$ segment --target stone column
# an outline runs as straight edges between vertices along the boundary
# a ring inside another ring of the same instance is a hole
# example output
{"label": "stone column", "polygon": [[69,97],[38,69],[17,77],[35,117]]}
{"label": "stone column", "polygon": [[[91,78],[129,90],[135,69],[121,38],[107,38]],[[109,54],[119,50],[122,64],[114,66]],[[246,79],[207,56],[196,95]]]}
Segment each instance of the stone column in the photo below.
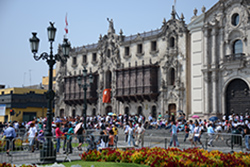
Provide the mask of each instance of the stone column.
{"label": "stone column", "polygon": [[161,110],[163,114],[164,116],[166,111],[164,109],[164,91],[161,91],[160,100],[161,106]]}
{"label": "stone column", "polygon": [[220,52],[220,58],[219,56],[220,59],[220,63],[219,61],[220,65],[223,61],[223,59],[225,55],[225,44],[224,40],[225,36],[224,32],[224,28],[220,28],[219,37],[220,35],[220,49],[219,47],[220,51],[219,54]]}
{"label": "stone column", "polygon": [[209,57],[209,50],[208,52],[209,45],[209,41],[208,36],[209,38],[209,31],[207,23],[204,28],[204,33],[203,38],[204,42],[203,47],[204,45],[203,60],[203,68],[204,66],[203,75],[203,93],[204,91],[203,97],[204,101],[203,108],[204,113],[207,114],[210,112],[210,99],[209,101],[210,93],[209,85],[210,83],[209,79],[209,75],[208,73],[210,68]]}
{"label": "stone column", "polygon": [[[220,53],[219,51],[220,57],[219,56],[220,61],[219,59],[219,64],[222,64],[223,62],[223,61],[225,54],[225,41],[224,43],[225,34],[224,30],[226,30],[222,27],[220,27],[220,34],[219,32],[220,40]],[[218,80],[217,84],[218,90],[217,88],[217,93],[222,95],[222,80],[220,80],[221,76],[221,72],[219,75],[218,73]],[[222,97],[218,97],[218,104],[217,112],[220,114],[222,114],[222,109],[223,109],[222,105],[218,105],[220,104],[222,104]]]}
{"label": "stone column", "polygon": [[208,55],[209,41],[208,43],[209,31],[207,23],[204,28],[203,41],[204,42],[203,45],[204,49],[203,50],[203,64],[204,68],[208,68],[208,64],[209,62],[208,60],[209,56],[208,58],[209,53]]}
{"label": "stone column", "polygon": [[204,110],[205,114],[208,114],[210,111],[210,99],[209,101],[210,93],[209,84],[210,84],[208,71],[206,70],[207,71],[203,71],[203,75],[204,79],[203,77],[204,82],[203,85],[204,83],[203,89],[204,87],[204,96],[203,94],[204,102]]}
{"label": "stone column", "polygon": [[211,54],[211,67],[212,69],[216,68],[216,63],[217,65],[216,58],[216,48],[217,50],[216,42],[217,28],[215,25],[212,29],[212,35],[211,33],[212,39]]}
{"label": "stone column", "polygon": [[98,110],[101,115],[104,114],[103,107],[102,99],[102,95],[104,87],[104,81],[103,74],[104,76],[104,71],[105,70],[102,69],[98,70],[99,76],[99,78],[98,85],[99,83],[97,92],[98,94]]}
{"label": "stone column", "polygon": [[215,26],[218,24],[216,24],[217,22],[215,21],[215,24],[213,28],[212,29],[212,57],[211,61],[212,77],[212,113],[215,114],[216,114],[218,110],[217,106],[218,100],[217,83],[217,59],[216,61],[217,57],[217,49],[220,47],[218,47],[216,42],[217,40],[217,28],[219,27]]}
{"label": "stone column", "polygon": [[217,72],[216,70],[212,72],[212,101],[213,107],[212,114],[216,114],[218,111],[217,105],[218,103],[218,96],[217,87],[217,83],[218,77]]}

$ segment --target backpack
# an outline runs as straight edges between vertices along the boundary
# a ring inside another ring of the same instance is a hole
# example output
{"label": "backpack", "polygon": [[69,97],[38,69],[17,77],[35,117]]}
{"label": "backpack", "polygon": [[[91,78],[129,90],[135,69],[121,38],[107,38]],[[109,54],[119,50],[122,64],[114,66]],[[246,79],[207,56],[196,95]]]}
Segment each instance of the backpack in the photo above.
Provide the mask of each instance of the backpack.
{"label": "backpack", "polygon": [[109,141],[109,136],[105,134],[106,135],[102,136],[103,141],[106,143]]}
{"label": "backpack", "polygon": [[105,130],[105,126],[104,123],[102,123],[101,128],[103,130]]}

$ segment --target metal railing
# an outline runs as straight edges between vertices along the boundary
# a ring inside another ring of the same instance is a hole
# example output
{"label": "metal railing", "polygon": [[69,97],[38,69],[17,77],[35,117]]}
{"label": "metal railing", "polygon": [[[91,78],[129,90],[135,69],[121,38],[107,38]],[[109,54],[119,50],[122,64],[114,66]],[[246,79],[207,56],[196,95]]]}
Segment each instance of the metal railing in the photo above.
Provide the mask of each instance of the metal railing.
{"label": "metal railing", "polygon": [[[4,162],[17,164],[38,163],[43,163],[45,159],[54,158],[58,161],[63,161],[80,160],[80,155],[88,150],[92,149],[90,141],[97,143],[100,136],[100,131],[94,131],[90,132],[93,137],[91,139],[89,134],[81,136],[72,135],[71,145],[72,147],[72,153],[70,150],[68,144],[68,150],[66,149],[68,140],[64,138],[60,138],[60,146],[59,153],[55,153],[50,155],[44,155],[43,150],[43,143],[45,140],[37,138],[35,138],[34,151],[33,153],[30,144],[30,140],[27,136],[22,137],[18,137],[10,141],[6,139],[4,140],[0,140],[0,163]],[[224,152],[237,152],[245,150],[245,136],[238,134],[221,133],[217,133],[212,136],[206,133],[203,133],[200,138],[202,145],[199,142],[196,146],[210,151],[213,150],[218,150]],[[157,131],[156,130],[148,132],[147,130],[144,136],[144,143],[143,147],[159,147],[167,149],[171,140],[171,134],[168,130],[166,131]],[[194,147],[188,137],[184,143],[186,133],[180,131],[177,136],[178,136],[178,141],[180,145],[178,148],[183,149]],[[119,148],[123,149],[130,148],[126,139],[126,134],[120,131],[118,135],[118,140],[115,144],[114,148]],[[56,151],[57,141],[55,137],[50,138],[53,144],[52,148]],[[7,142],[10,143],[10,157],[6,153],[6,146]],[[79,148],[79,140],[82,136],[84,142]],[[143,141],[139,141],[136,148],[142,147],[141,142]],[[137,141],[137,135],[135,134],[134,140]],[[95,148],[97,149],[101,146],[95,145]],[[250,139],[250,135],[245,135],[249,137]],[[173,142],[172,147],[175,146]],[[213,141],[211,144],[211,139]],[[131,143],[132,147],[134,145]]]}

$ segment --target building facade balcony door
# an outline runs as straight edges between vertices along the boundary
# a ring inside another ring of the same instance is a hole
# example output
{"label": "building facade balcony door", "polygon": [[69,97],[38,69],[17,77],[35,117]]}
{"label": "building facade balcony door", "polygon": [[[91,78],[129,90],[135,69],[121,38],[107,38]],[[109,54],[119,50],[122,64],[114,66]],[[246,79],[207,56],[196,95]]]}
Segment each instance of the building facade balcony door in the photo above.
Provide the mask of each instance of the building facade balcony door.
{"label": "building facade balcony door", "polygon": [[226,111],[225,113],[227,116],[232,114],[233,113],[238,114],[243,113],[243,114],[250,111],[250,96],[249,87],[247,83],[241,79],[233,79],[227,86],[225,96],[225,103]]}

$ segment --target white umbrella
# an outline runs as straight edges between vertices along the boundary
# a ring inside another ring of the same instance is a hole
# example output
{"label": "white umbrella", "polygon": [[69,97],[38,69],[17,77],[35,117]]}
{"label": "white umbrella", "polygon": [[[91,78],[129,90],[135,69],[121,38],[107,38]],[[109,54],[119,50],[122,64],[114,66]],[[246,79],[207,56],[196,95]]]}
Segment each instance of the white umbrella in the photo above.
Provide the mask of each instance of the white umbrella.
{"label": "white umbrella", "polygon": [[74,129],[74,133],[76,134],[77,132],[81,127],[82,126],[82,122],[81,122],[77,124]]}

